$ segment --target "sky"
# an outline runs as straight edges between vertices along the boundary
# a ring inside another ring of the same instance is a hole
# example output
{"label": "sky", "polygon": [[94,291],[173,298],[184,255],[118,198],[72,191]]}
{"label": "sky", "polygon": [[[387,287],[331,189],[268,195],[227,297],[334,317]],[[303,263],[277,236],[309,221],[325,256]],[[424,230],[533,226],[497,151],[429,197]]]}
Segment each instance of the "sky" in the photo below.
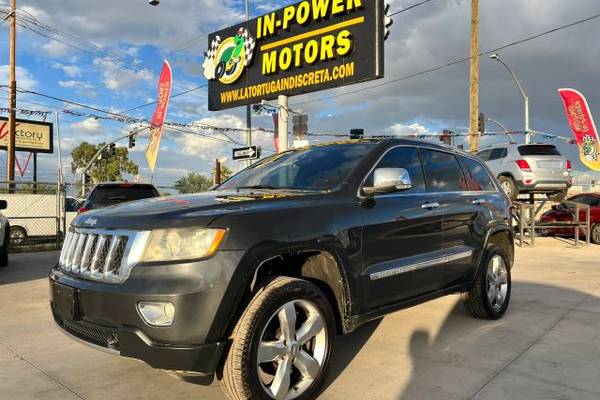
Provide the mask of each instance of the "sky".
{"label": "sky", "polygon": [[[244,2],[239,0],[164,0],[154,8],[144,0],[43,0],[17,0],[17,6],[24,21],[27,15],[61,32],[59,37],[29,23],[29,29],[19,27],[17,31],[17,86],[119,113],[154,100],[163,59],[168,59],[173,69],[173,94],[203,85],[202,64],[208,33],[244,21]],[[466,133],[468,124],[469,64],[462,63],[413,78],[354,93],[358,89],[390,81],[469,56],[470,0],[433,0],[393,17],[390,38],[385,42],[385,77],[379,81],[298,96],[290,98],[290,108],[309,113],[309,131],[346,133],[353,128],[364,128],[367,134],[403,135],[415,133],[434,133],[444,129]],[[533,129],[571,138],[557,88],[570,87],[583,91],[595,117],[600,116],[600,22],[600,18],[501,51],[500,56],[514,69],[530,99],[531,125]],[[599,13],[600,5],[597,0],[480,0],[480,50],[485,51]],[[200,131],[217,139],[177,132],[165,131],[153,183],[167,187],[188,172],[211,173],[215,158],[228,157],[227,165],[234,170],[241,166],[231,160],[231,148],[238,146],[228,141],[244,142],[243,133],[234,133],[228,138],[214,132]],[[523,130],[523,101],[508,72],[498,63],[486,57],[480,59],[480,107],[486,116],[499,121],[510,130]],[[116,138],[133,127],[127,124],[59,113],[62,161],[67,181],[79,179],[70,172],[70,151],[82,141],[97,143]],[[216,126],[245,128],[245,107],[216,112],[208,112],[206,88],[172,99],[167,120],[184,123],[201,122]],[[29,94],[19,94],[17,107],[32,110],[84,110],[62,102]],[[572,161],[581,179],[600,179],[578,162],[576,147],[559,140],[537,137],[536,141],[553,143]],[[8,22],[0,25],[0,84],[8,85]],[[58,156],[39,155],[39,180],[56,181]],[[140,166],[142,179],[149,182],[151,173],[147,167],[144,154],[148,138],[141,136],[130,156]],[[250,0],[251,18],[292,3],[286,1]],[[271,133],[255,133],[254,141],[263,147],[263,155],[271,154],[274,147]],[[272,119],[266,116],[253,116],[253,126],[273,129]],[[393,0],[389,10],[393,12],[414,4],[416,0]],[[151,118],[153,107],[149,106],[127,113],[140,118]],[[501,137],[483,137],[480,145],[485,146],[505,139]],[[7,107],[7,92],[0,88],[0,105]],[[5,173],[5,152],[0,150],[0,173]],[[18,153],[17,157],[24,163],[28,153]],[[29,170],[22,179],[31,179]],[[311,138],[325,142],[327,137]]]}

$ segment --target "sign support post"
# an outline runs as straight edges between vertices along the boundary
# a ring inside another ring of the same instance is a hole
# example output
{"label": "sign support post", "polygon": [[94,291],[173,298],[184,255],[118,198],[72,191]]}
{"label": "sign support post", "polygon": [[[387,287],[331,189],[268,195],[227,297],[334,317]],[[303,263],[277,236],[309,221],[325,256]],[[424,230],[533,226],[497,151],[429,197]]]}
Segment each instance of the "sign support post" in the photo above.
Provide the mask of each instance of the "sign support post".
{"label": "sign support post", "polygon": [[278,98],[279,111],[278,114],[278,144],[278,152],[282,152],[287,151],[288,147],[288,117],[289,113],[288,104],[288,96],[280,95]]}
{"label": "sign support post", "polygon": [[15,171],[16,133],[16,59],[16,42],[16,0],[12,0],[11,3],[10,26],[10,39],[9,62],[9,83],[10,87],[9,100],[9,134],[7,150],[8,150],[7,161],[7,179],[9,182],[9,193],[12,193],[14,189]]}

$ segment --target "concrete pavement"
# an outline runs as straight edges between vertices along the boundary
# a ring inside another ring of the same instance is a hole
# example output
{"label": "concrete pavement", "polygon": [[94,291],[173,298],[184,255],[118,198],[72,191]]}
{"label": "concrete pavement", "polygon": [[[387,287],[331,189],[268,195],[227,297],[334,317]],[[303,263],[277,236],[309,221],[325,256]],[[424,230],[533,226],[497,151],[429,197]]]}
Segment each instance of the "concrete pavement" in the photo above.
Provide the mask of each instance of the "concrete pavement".
{"label": "concrete pavement", "polygon": [[[370,323],[336,342],[330,385],[320,398],[328,400],[343,399],[600,399],[600,246],[573,248],[558,239],[538,239],[534,248],[517,249],[511,306],[505,318],[498,321],[481,321],[471,318],[457,301],[459,296],[451,296],[395,313],[379,321]],[[47,273],[58,257],[57,253],[12,255],[10,266],[0,271],[0,399],[170,399],[224,399],[217,384],[200,386],[184,383],[134,360],[118,358],[77,343],[60,333],[52,321],[48,303]]]}

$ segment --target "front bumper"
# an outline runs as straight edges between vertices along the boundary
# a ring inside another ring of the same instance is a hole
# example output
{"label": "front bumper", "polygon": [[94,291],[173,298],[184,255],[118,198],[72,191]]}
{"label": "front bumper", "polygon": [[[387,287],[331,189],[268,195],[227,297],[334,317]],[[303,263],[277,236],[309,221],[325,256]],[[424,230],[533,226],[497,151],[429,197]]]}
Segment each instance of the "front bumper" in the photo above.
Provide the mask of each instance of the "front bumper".
{"label": "front bumper", "polygon": [[[230,283],[244,252],[222,251],[210,259],[191,263],[163,265],[141,265],[134,267],[128,279],[123,284],[112,284],[89,281],[55,268],[50,273],[50,301],[53,317],[59,327],[71,336],[102,349],[144,361],[153,367],[163,369],[192,371],[209,374],[215,371],[223,353],[227,328],[230,321],[236,298],[228,292],[237,289]],[[147,325],[138,313],[136,304],[141,301],[160,301],[171,302],[175,307],[175,317],[173,325],[166,327],[156,327]]]}

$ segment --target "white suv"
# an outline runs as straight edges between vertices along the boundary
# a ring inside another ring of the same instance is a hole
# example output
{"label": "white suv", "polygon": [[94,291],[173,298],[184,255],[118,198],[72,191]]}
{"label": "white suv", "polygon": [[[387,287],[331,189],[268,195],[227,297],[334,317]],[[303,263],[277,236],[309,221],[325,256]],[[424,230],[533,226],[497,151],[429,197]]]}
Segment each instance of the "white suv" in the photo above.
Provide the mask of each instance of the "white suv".
{"label": "white suv", "polygon": [[498,144],[481,150],[478,154],[486,163],[492,172],[497,178],[502,188],[511,200],[515,200],[521,193],[545,193],[551,201],[562,201],[565,197],[568,190],[572,185],[571,162],[561,155],[556,146],[549,144],[521,144],[512,143],[508,144]]}

